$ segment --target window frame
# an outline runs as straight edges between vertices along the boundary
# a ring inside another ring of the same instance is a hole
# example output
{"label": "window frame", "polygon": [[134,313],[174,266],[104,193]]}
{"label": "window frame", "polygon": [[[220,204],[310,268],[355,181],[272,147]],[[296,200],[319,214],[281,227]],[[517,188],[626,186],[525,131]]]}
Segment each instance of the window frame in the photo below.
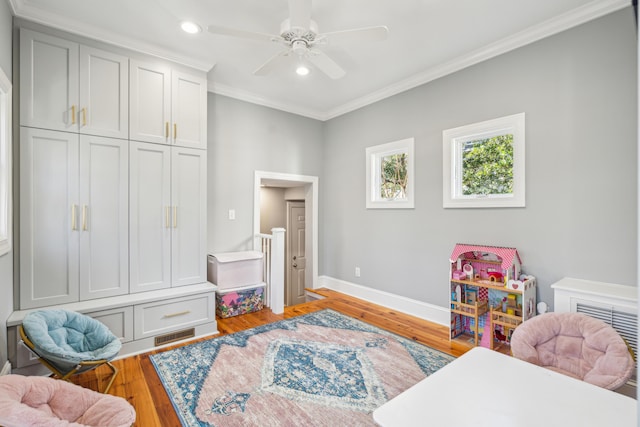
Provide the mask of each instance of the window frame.
{"label": "window frame", "polygon": [[[450,129],[443,131],[443,208],[484,208],[507,207],[525,207],[525,112]],[[511,194],[484,194],[462,195],[462,145],[467,142],[479,139],[484,139],[507,134],[513,134],[513,190]]]}
{"label": "window frame", "polygon": [[12,85],[9,79],[0,67],[0,256],[4,255],[10,252],[12,247],[12,158],[11,154],[12,136]]}
{"label": "window frame", "polygon": [[[414,137],[366,148],[366,209],[414,209]],[[407,154],[407,183],[406,198],[402,199],[384,199],[380,197],[381,182],[380,175],[381,161],[383,157],[403,153]]]}

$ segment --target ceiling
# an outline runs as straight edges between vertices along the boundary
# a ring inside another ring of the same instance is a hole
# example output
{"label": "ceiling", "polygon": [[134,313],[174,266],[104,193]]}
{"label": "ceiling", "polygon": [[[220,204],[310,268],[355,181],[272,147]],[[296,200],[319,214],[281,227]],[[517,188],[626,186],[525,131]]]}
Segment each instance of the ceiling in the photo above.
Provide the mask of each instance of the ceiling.
{"label": "ceiling", "polygon": [[[334,81],[315,69],[306,77],[296,75],[291,64],[283,64],[266,76],[256,77],[251,73],[283,47],[275,43],[240,39],[208,33],[206,27],[214,25],[277,35],[282,21],[288,17],[288,0],[8,0],[15,16],[121,46],[180,62],[208,72],[209,91],[321,120],[327,120],[458,70],[630,5],[630,0],[376,0],[313,0],[311,16],[318,25],[320,33],[381,25],[388,26],[389,34],[385,41],[324,46],[323,50],[347,71],[343,78]],[[185,34],[179,26],[183,20],[192,20],[206,30],[196,35]]]}

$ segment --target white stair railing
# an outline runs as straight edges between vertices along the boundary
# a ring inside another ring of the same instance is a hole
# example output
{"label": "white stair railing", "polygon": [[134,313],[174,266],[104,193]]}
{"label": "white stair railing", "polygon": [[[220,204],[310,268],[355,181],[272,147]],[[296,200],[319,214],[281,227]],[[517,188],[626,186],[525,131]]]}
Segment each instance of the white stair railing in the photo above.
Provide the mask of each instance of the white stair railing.
{"label": "white stair railing", "polygon": [[255,238],[254,245],[255,250],[261,251],[264,255],[264,272],[263,276],[266,284],[265,299],[266,306],[269,306],[274,314],[282,314],[284,311],[284,282],[285,242],[284,238],[286,229],[282,228],[273,228],[270,234],[257,234]]}

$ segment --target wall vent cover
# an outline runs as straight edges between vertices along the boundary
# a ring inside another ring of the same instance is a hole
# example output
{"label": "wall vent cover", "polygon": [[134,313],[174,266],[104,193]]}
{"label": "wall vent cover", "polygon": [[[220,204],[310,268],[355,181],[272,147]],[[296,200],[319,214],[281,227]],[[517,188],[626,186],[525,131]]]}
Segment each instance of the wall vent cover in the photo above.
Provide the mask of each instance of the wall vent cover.
{"label": "wall vent cover", "polygon": [[633,350],[635,356],[638,354],[637,339],[637,326],[638,318],[637,314],[622,311],[610,306],[601,306],[591,303],[576,303],[576,312],[585,314],[603,321],[614,328]]}
{"label": "wall vent cover", "polygon": [[191,328],[185,330],[174,332],[159,336],[155,336],[155,346],[158,346],[167,344],[189,338],[195,337],[195,328]]}

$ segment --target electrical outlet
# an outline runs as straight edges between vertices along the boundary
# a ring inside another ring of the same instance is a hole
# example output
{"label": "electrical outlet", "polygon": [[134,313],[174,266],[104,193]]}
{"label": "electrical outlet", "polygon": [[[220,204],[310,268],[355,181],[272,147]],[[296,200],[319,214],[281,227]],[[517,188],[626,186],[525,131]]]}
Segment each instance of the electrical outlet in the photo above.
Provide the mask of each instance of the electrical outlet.
{"label": "electrical outlet", "polygon": [[361,276],[361,272],[360,267],[355,267],[355,277],[359,277]]}

